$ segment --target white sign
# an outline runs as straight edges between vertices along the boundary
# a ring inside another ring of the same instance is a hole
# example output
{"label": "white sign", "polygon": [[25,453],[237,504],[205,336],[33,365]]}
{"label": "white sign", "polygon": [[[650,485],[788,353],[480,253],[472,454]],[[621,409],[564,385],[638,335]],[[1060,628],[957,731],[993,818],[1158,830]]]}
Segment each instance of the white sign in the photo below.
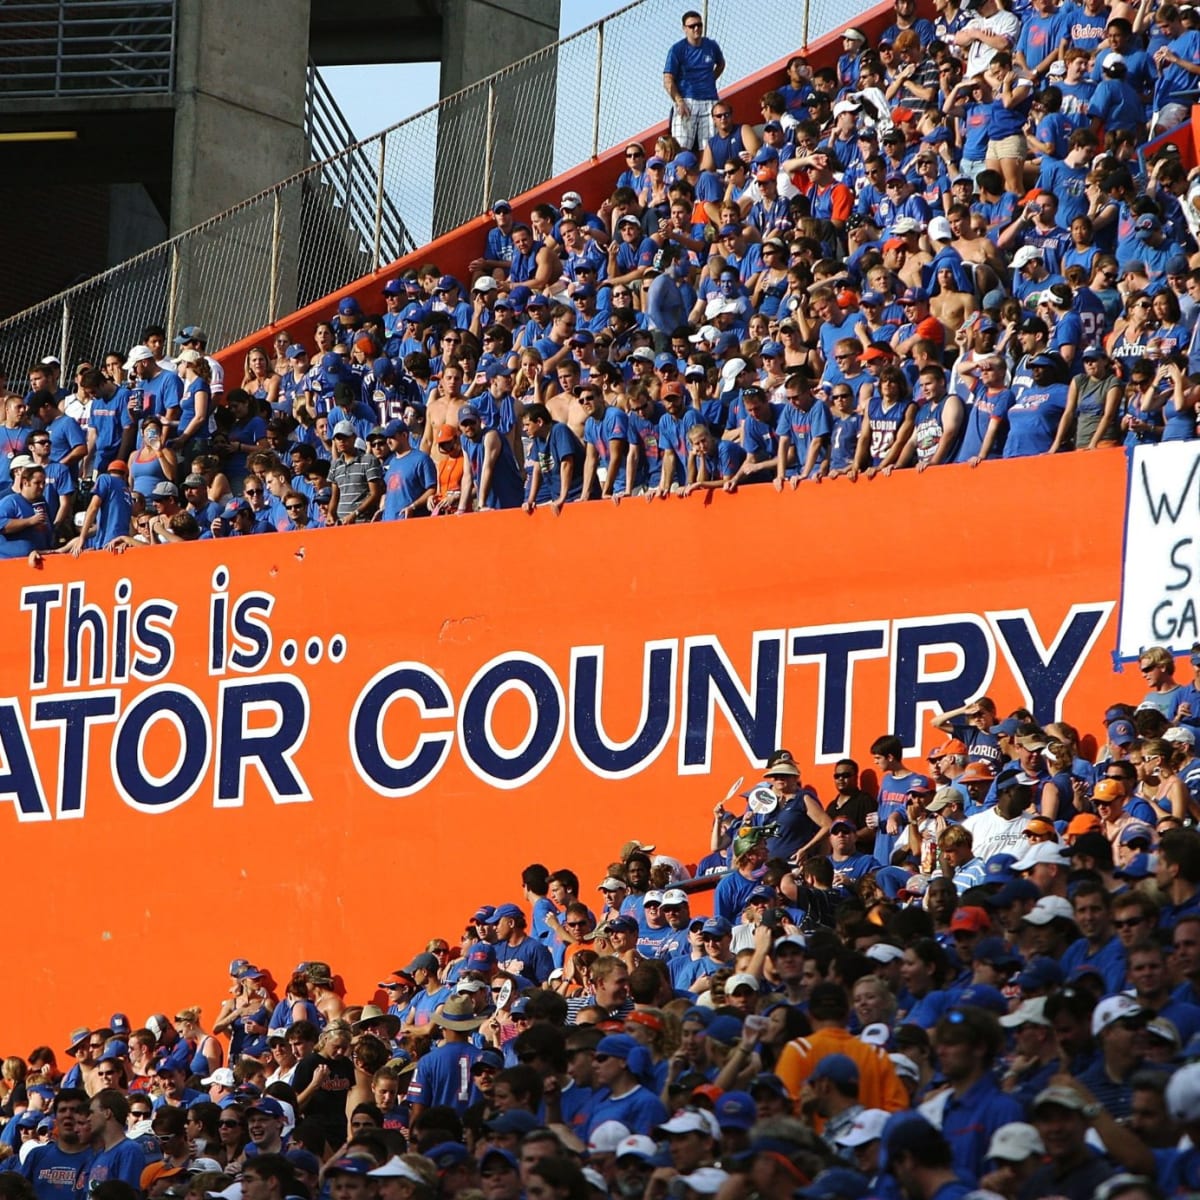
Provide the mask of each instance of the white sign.
{"label": "white sign", "polygon": [[1160,645],[1184,654],[1200,639],[1197,609],[1200,604],[1200,441],[1186,441],[1157,446],[1137,447],[1131,454],[1124,541],[1123,571],[1118,653],[1122,659],[1135,660],[1147,646]]}

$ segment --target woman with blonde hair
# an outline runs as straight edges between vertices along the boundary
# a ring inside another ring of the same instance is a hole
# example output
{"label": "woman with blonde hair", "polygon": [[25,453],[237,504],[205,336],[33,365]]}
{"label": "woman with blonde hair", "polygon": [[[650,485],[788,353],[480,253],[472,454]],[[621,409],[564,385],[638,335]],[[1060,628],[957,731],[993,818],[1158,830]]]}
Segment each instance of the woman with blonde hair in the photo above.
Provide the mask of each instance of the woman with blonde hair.
{"label": "woman with blonde hair", "polygon": [[201,1023],[201,1009],[197,1005],[179,1010],[174,1022],[179,1033],[194,1051],[190,1066],[191,1073],[204,1080],[224,1063],[223,1047],[217,1038],[203,1030]]}
{"label": "woman with blonde hair", "polygon": [[[282,382],[282,374],[276,370],[276,365],[261,346],[256,345],[247,352],[244,362],[244,375],[241,387],[255,398],[265,400],[275,410]],[[285,404],[279,412],[289,412],[289,407]],[[285,372],[287,361],[285,356]]]}
{"label": "woman with blonde hair", "polygon": [[1149,739],[1142,744],[1142,762],[1138,769],[1139,780],[1137,791],[1155,810],[1156,821],[1167,816],[1182,821],[1188,817],[1200,815],[1200,810],[1191,800],[1187,787],[1178,773],[1178,768],[1187,759],[1187,752],[1177,744],[1161,739]]}

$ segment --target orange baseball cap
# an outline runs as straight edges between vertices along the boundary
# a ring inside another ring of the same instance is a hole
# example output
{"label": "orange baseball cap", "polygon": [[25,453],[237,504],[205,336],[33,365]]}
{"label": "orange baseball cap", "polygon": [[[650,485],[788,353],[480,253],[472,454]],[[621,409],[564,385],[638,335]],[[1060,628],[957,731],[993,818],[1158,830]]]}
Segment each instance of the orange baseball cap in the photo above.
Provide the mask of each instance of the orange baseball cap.
{"label": "orange baseball cap", "polygon": [[1069,823],[1066,830],[1067,836],[1076,837],[1091,833],[1101,833],[1101,824],[1097,815],[1084,813],[1075,816]]}
{"label": "orange baseball cap", "polygon": [[982,761],[969,762],[962,773],[958,778],[958,782],[962,783],[981,782],[992,782],[996,777],[996,773],[989,763]]}
{"label": "orange baseball cap", "polygon": [[935,748],[928,754],[927,759],[933,761],[951,755],[965,755],[968,751],[966,745],[960,739],[952,738],[940,746]]}
{"label": "orange baseball cap", "polygon": [[438,427],[436,434],[436,440],[440,445],[458,440],[459,435],[454,426],[448,424],[444,424]]}

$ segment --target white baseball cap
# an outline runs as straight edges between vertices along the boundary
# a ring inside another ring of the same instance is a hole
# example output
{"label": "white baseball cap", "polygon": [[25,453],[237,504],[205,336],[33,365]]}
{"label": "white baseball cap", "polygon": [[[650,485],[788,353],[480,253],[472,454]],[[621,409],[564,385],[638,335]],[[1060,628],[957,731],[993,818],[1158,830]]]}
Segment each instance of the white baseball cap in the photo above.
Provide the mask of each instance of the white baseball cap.
{"label": "white baseball cap", "polygon": [[123,369],[127,371],[132,370],[134,364],[141,361],[149,360],[153,360],[155,356],[148,346],[139,344],[132,347],[125,363]]}
{"label": "white baseball cap", "polygon": [[728,1173],[717,1167],[701,1167],[687,1175],[680,1176],[682,1182],[695,1192],[706,1195],[715,1195],[729,1178]]}
{"label": "white baseball cap", "polygon": [[209,1076],[201,1080],[201,1085],[205,1087],[216,1085],[232,1089],[238,1085],[233,1071],[227,1067],[219,1067]]}
{"label": "white baseball cap", "polygon": [[842,1147],[851,1148],[867,1144],[880,1138],[890,1115],[887,1111],[880,1109],[865,1109],[856,1116],[853,1123],[844,1135],[836,1139],[837,1144]]}
{"label": "white baseball cap", "polygon": [[1011,265],[1014,270],[1018,270],[1033,260],[1039,260],[1044,257],[1043,250],[1036,246],[1026,245],[1017,250],[1013,257]]}
{"label": "white baseball cap", "polygon": [[1040,864],[1046,864],[1070,867],[1070,860],[1064,857],[1059,844],[1052,842],[1039,842],[1031,845],[1024,855],[1012,864],[1011,869],[1016,872],[1027,871]]}
{"label": "white baseball cap", "polygon": [[686,893],[680,889],[669,889],[663,892],[662,899],[662,903],[663,907],[667,907],[682,906],[688,904],[688,898]]}
{"label": "white baseball cap", "polygon": [[1012,1122],[998,1128],[993,1134],[984,1159],[998,1159],[1010,1162],[1023,1162],[1032,1156],[1045,1154],[1045,1147],[1040,1135],[1035,1127],[1023,1122]]}
{"label": "white baseball cap", "polygon": [[[1026,922],[1036,925],[1045,925],[1056,919],[1063,918],[1074,922],[1074,913],[1069,901],[1062,897],[1056,896],[1045,896],[1039,900],[1031,911],[1022,918]],[[1046,842],[1041,845],[1052,845]]]}
{"label": "white baseball cap", "polygon": [[866,957],[881,964],[887,964],[903,959],[903,950],[896,946],[886,943],[877,943],[868,948],[865,952]]}
{"label": "white baseball cap", "polygon": [[592,1133],[588,1141],[588,1153],[614,1153],[622,1142],[630,1137],[631,1131],[623,1124],[614,1120],[601,1122]]}
{"label": "white baseball cap", "polygon": [[1123,994],[1117,994],[1103,999],[1094,1010],[1092,1016],[1092,1035],[1097,1036],[1105,1029],[1118,1021],[1146,1015],[1148,1011],[1133,997]]}
{"label": "white baseball cap", "polygon": [[1190,1123],[1200,1120],[1200,1063],[1193,1063],[1176,1070],[1166,1088],[1166,1104],[1173,1118],[1183,1123]]}
{"label": "white baseball cap", "polygon": [[859,1035],[859,1040],[870,1045],[885,1047],[890,1039],[891,1031],[885,1023],[877,1022],[870,1024],[863,1028]]}
{"label": "white baseball cap", "polygon": [[1023,1001],[1019,1007],[1013,1012],[999,1018],[999,1023],[1006,1028],[1015,1029],[1028,1024],[1050,1027],[1051,1023],[1044,1013],[1047,997],[1038,997]]}

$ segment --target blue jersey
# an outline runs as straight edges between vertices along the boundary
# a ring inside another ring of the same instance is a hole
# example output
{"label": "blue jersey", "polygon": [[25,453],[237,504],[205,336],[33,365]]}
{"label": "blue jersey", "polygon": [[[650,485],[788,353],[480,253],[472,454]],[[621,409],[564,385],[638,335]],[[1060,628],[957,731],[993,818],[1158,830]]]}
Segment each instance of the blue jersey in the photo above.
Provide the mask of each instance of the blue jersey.
{"label": "blue jersey", "polygon": [[[599,465],[606,471],[610,470],[610,448],[612,440],[623,440],[628,444],[629,434],[627,415],[619,408],[611,405],[606,407],[601,418],[588,417],[585,423],[584,442],[595,449]],[[612,480],[611,493],[616,496],[625,492],[625,462],[624,457]]]}
{"label": "blue jersey", "polygon": [[914,411],[916,406],[910,401],[901,401],[890,406],[885,406],[881,397],[873,395],[868,405],[868,417],[870,428],[870,465],[878,467],[893,446],[901,428],[908,416]]}
{"label": "blue jersey", "polygon": [[54,1141],[31,1149],[20,1168],[21,1172],[32,1184],[38,1200],[76,1200],[84,1194],[88,1171],[93,1157],[93,1151],[86,1146],[74,1153],[65,1153]]}
{"label": "blue jersey", "polygon": [[789,402],[782,406],[776,428],[777,435],[788,437],[794,450],[794,460],[787,465],[786,473],[789,477],[801,475],[805,470],[810,450],[815,441],[823,441],[812,468],[806,477],[817,477],[829,456],[829,442],[832,432],[832,419],[828,408],[823,400],[815,399],[805,408]]}
{"label": "blue jersey", "polygon": [[639,1085],[619,1097],[615,1096],[606,1088],[593,1092],[587,1131],[589,1136],[600,1125],[607,1121],[616,1121],[623,1125],[633,1134],[649,1135],[669,1118],[664,1106],[657,1096]]}
{"label": "blue jersey", "polygon": [[713,903],[715,916],[724,918],[732,924],[739,922],[750,895],[761,882],[756,878],[747,878],[736,870],[722,877],[716,888]]}
{"label": "blue jersey", "polygon": [[433,1106],[447,1106],[454,1109],[461,1117],[472,1103],[474,1090],[471,1075],[471,1066],[481,1053],[480,1049],[468,1043],[453,1042],[440,1045],[419,1059],[406,1096],[410,1104],[421,1104],[425,1108]]}
{"label": "blue jersey", "polygon": [[489,491],[485,507],[495,510],[521,507],[524,496],[524,480],[508,440],[494,431],[489,431],[477,440],[463,436],[460,440],[464,455],[470,463],[476,498],[478,498],[483,476],[486,447],[489,439],[494,437],[499,443],[499,453],[492,467]]}
{"label": "blue jersey", "polygon": [[538,503],[548,503],[558,499],[561,493],[563,461],[571,462],[571,478],[566,497],[567,501],[578,501],[582,493],[582,476],[584,456],[583,446],[572,430],[562,422],[556,422],[545,437],[535,437],[531,442],[530,457],[538,462],[541,474],[538,494],[532,498]]}
{"label": "blue jersey", "polygon": [[[1013,399],[1012,392],[1006,388],[990,391],[978,383],[972,394],[965,417],[962,437],[954,461],[963,463],[978,455],[982,447],[983,440],[993,420],[1006,421],[1008,411]],[[1004,445],[1004,437],[997,436],[993,442],[990,457],[1001,457]]]}
{"label": "blue jersey", "polygon": [[1009,430],[1004,452],[1005,459],[1047,453],[1057,432],[1059,421],[1066,407],[1067,385],[1055,384],[1044,388],[1020,389],[1008,411]]}
{"label": "blue jersey", "polygon": [[[34,502],[29,501],[16,492],[12,492],[0,500],[0,559],[24,558],[33,551],[50,549],[53,536],[53,513],[49,511],[49,504],[45,496]],[[46,520],[42,526],[29,526],[15,532],[9,532],[9,522],[29,519],[39,513],[45,514]]]}
{"label": "blue jersey", "polygon": [[406,454],[393,456],[384,472],[384,495],[382,521],[392,521],[402,519],[405,515],[405,510],[429,489],[437,487],[437,470],[432,458],[420,450],[410,449]]}
{"label": "blue jersey", "polygon": [[894,815],[900,816],[900,829],[904,830],[908,783],[912,774],[908,772],[898,777],[889,771],[881,780],[878,798],[878,826],[873,853],[874,859],[886,866],[891,864],[891,857],[899,841],[901,834],[889,834],[886,829],[889,818]]}
{"label": "blue jersey", "polygon": [[99,498],[101,503],[88,544],[89,549],[102,549],[116,538],[128,535],[132,516],[132,495],[129,486],[120,475],[104,474],[96,477],[91,498]]}
{"label": "blue jersey", "polygon": [[183,388],[182,382],[177,375],[169,371],[161,371],[152,379],[135,381],[129,394],[138,401],[136,417],[138,419],[152,413],[164,418],[168,410],[181,407]]}
{"label": "blue jersey", "polygon": [[128,409],[129,393],[127,388],[118,386],[110,399],[98,394],[93,400],[88,419],[89,426],[94,432],[93,470],[98,473],[103,472],[117,456],[125,430],[132,421]]}
{"label": "blue jersey", "polygon": [[117,1179],[129,1184],[136,1191],[140,1189],[141,1176],[146,1164],[145,1152],[139,1143],[126,1137],[109,1149],[99,1151],[92,1160],[87,1175],[88,1189],[105,1181]]}
{"label": "blue jersey", "polygon": [[635,486],[643,486],[653,489],[661,484],[663,451],[659,441],[658,422],[654,413],[648,418],[632,408],[627,415],[630,447],[637,445],[640,452],[637,467],[637,477],[633,482]]}
{"label": "blue jersey", "polygon": [[715,102],[718,98],[716,75],[726,64],[718,43],[706,37],[693,47],[686,39],[681,39],[670,47],[663,70],[674,78],[678,92],[684,98]]}

